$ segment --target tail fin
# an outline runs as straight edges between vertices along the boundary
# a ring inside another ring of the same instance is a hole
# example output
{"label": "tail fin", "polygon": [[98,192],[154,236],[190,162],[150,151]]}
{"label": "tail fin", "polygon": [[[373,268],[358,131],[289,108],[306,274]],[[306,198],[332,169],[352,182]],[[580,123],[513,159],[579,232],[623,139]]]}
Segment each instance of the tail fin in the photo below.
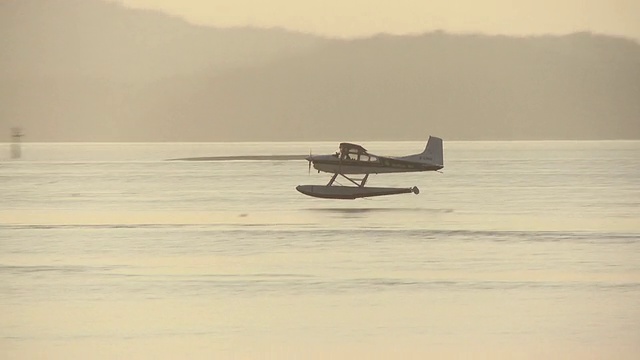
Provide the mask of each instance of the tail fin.
{"label": "tail fin", "polygon": [[420,154],[422,159],[426,160],[436,165],[444,166],[443,151],[443,141],[441,138],[430,136],[427,143],[425,150]]}
{"label": "tail fin", "polygon": [[424,163],[436,166],[440,168],[444,168],[443,149],[443,140],[438,137],[430,136],[427,143],[425,150],[421,153],[402,157],[399,157],[398,159]]}

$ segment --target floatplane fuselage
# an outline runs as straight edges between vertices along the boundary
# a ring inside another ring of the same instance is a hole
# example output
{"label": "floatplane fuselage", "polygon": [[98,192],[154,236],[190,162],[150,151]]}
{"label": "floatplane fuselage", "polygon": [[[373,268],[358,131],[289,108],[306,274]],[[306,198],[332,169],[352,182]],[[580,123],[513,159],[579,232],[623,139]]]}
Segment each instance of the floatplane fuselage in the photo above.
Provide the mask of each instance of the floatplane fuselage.
{"label": "floatplane fuselage", "polygon": [[[338,152],[330,155],[311,155],[305,159],[309,162],[309,169],[312,165],[319,172],[333,173],[332,179],[325,185],[299,185],[296,189],[303,194],[315,197],[337,199],[353,199],[366,197],[412,193],[418,194],[420,190],[416,186],[409,188],[374,187],[365,187],[369,174],[397,173],[431,171],[437,171],[443,168],[443,152],[442,139],[430,136],[425,149],[422,153],[400,157],[379,156],[369,153],[360,145],[349,143],[341,143]],[[334,186],[337,176],[341,176],[350,181],[355,186]],[[355,179],[346,175],[363,175],[362,179]]]}

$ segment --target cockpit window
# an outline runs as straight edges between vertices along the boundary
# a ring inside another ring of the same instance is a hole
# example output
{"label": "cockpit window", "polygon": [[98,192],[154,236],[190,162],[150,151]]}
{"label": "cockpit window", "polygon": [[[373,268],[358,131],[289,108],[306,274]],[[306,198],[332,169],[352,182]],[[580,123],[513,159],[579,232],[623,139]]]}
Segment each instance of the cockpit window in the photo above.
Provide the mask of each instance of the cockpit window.
{"label": "cockpit window", "polygon": [[345,160],[349,160],[365,162],[378,162],[379,160],[376,156],[368,154],[365,149],[358,145],[347,143],[341,143],[339,151],[339,158]]}

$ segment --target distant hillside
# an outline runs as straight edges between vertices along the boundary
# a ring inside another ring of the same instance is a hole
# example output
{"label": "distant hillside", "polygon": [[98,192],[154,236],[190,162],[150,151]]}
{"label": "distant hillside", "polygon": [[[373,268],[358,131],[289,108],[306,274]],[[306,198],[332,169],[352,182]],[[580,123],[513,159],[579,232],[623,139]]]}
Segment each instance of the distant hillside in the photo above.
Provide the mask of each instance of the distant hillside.
{"label": "distant hillside", "polygon": [[433,33],[411,37],[383,36],[334,44],[307,55],[289,59],[258,69],[240,71],[191,86],[188,103],[172,102],[179,94],[173,94],[165,100],[169,108],[177,109],[188,128],[209,129],[209,133],[220,138],[318,139],[419,139],[431,133],[456,139],[640,139],[640,46],[635,42],[610,37],[581,34],[559,37],[515,38]]}
{"label": "distant hillside", "polygon": [[115,3],[98,0],[1,0],[0,8],[0,76],[27,79],[74,77],[93,78],[124,82],[152,81],[181,76],[210,76],[232,68],[262,64],[321,45],[326,41],[321,38],[279,30],[265,30],[245,28],[224,29],[196,26],[179,19],[156,11],[131,9]]}
{"label": "distant hillside", "polygon": [[640,45],[631,40],[582,33],[558,37],[513,38],[500,36],[455,35],[438,32],[414,36],[382,36],[348,41],[325,39],[278,30],[238,29],[227,30],[194,26],[158,12],[135,10],[97,0],[4,0],[0,6],[0,136],[16,124],[24,127],[28,141],[169,141],[284,140],[422,140],[432,133],[451,139],[640,139]]}

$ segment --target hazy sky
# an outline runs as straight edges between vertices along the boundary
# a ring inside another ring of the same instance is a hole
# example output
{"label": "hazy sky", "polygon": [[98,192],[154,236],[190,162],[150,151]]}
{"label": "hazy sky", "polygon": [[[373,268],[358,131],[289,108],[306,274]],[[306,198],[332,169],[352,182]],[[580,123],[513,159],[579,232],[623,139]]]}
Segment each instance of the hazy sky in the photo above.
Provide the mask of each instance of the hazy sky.
{"label": "hazy sky", "polygon": [[147,0],[110,0],[120,2],[133,7],[158,9],[181,16],[194,23],[215,25],[223,27],[238,26],[280,27],[319,34],[343,37],[363,36],[381,32],[401,34],[421,32],[438,29],[454,32],[480,32],[494,34],[562,34],[585,30],[601,33],[631,37],[640,40],[640,0],[148,0]]}

